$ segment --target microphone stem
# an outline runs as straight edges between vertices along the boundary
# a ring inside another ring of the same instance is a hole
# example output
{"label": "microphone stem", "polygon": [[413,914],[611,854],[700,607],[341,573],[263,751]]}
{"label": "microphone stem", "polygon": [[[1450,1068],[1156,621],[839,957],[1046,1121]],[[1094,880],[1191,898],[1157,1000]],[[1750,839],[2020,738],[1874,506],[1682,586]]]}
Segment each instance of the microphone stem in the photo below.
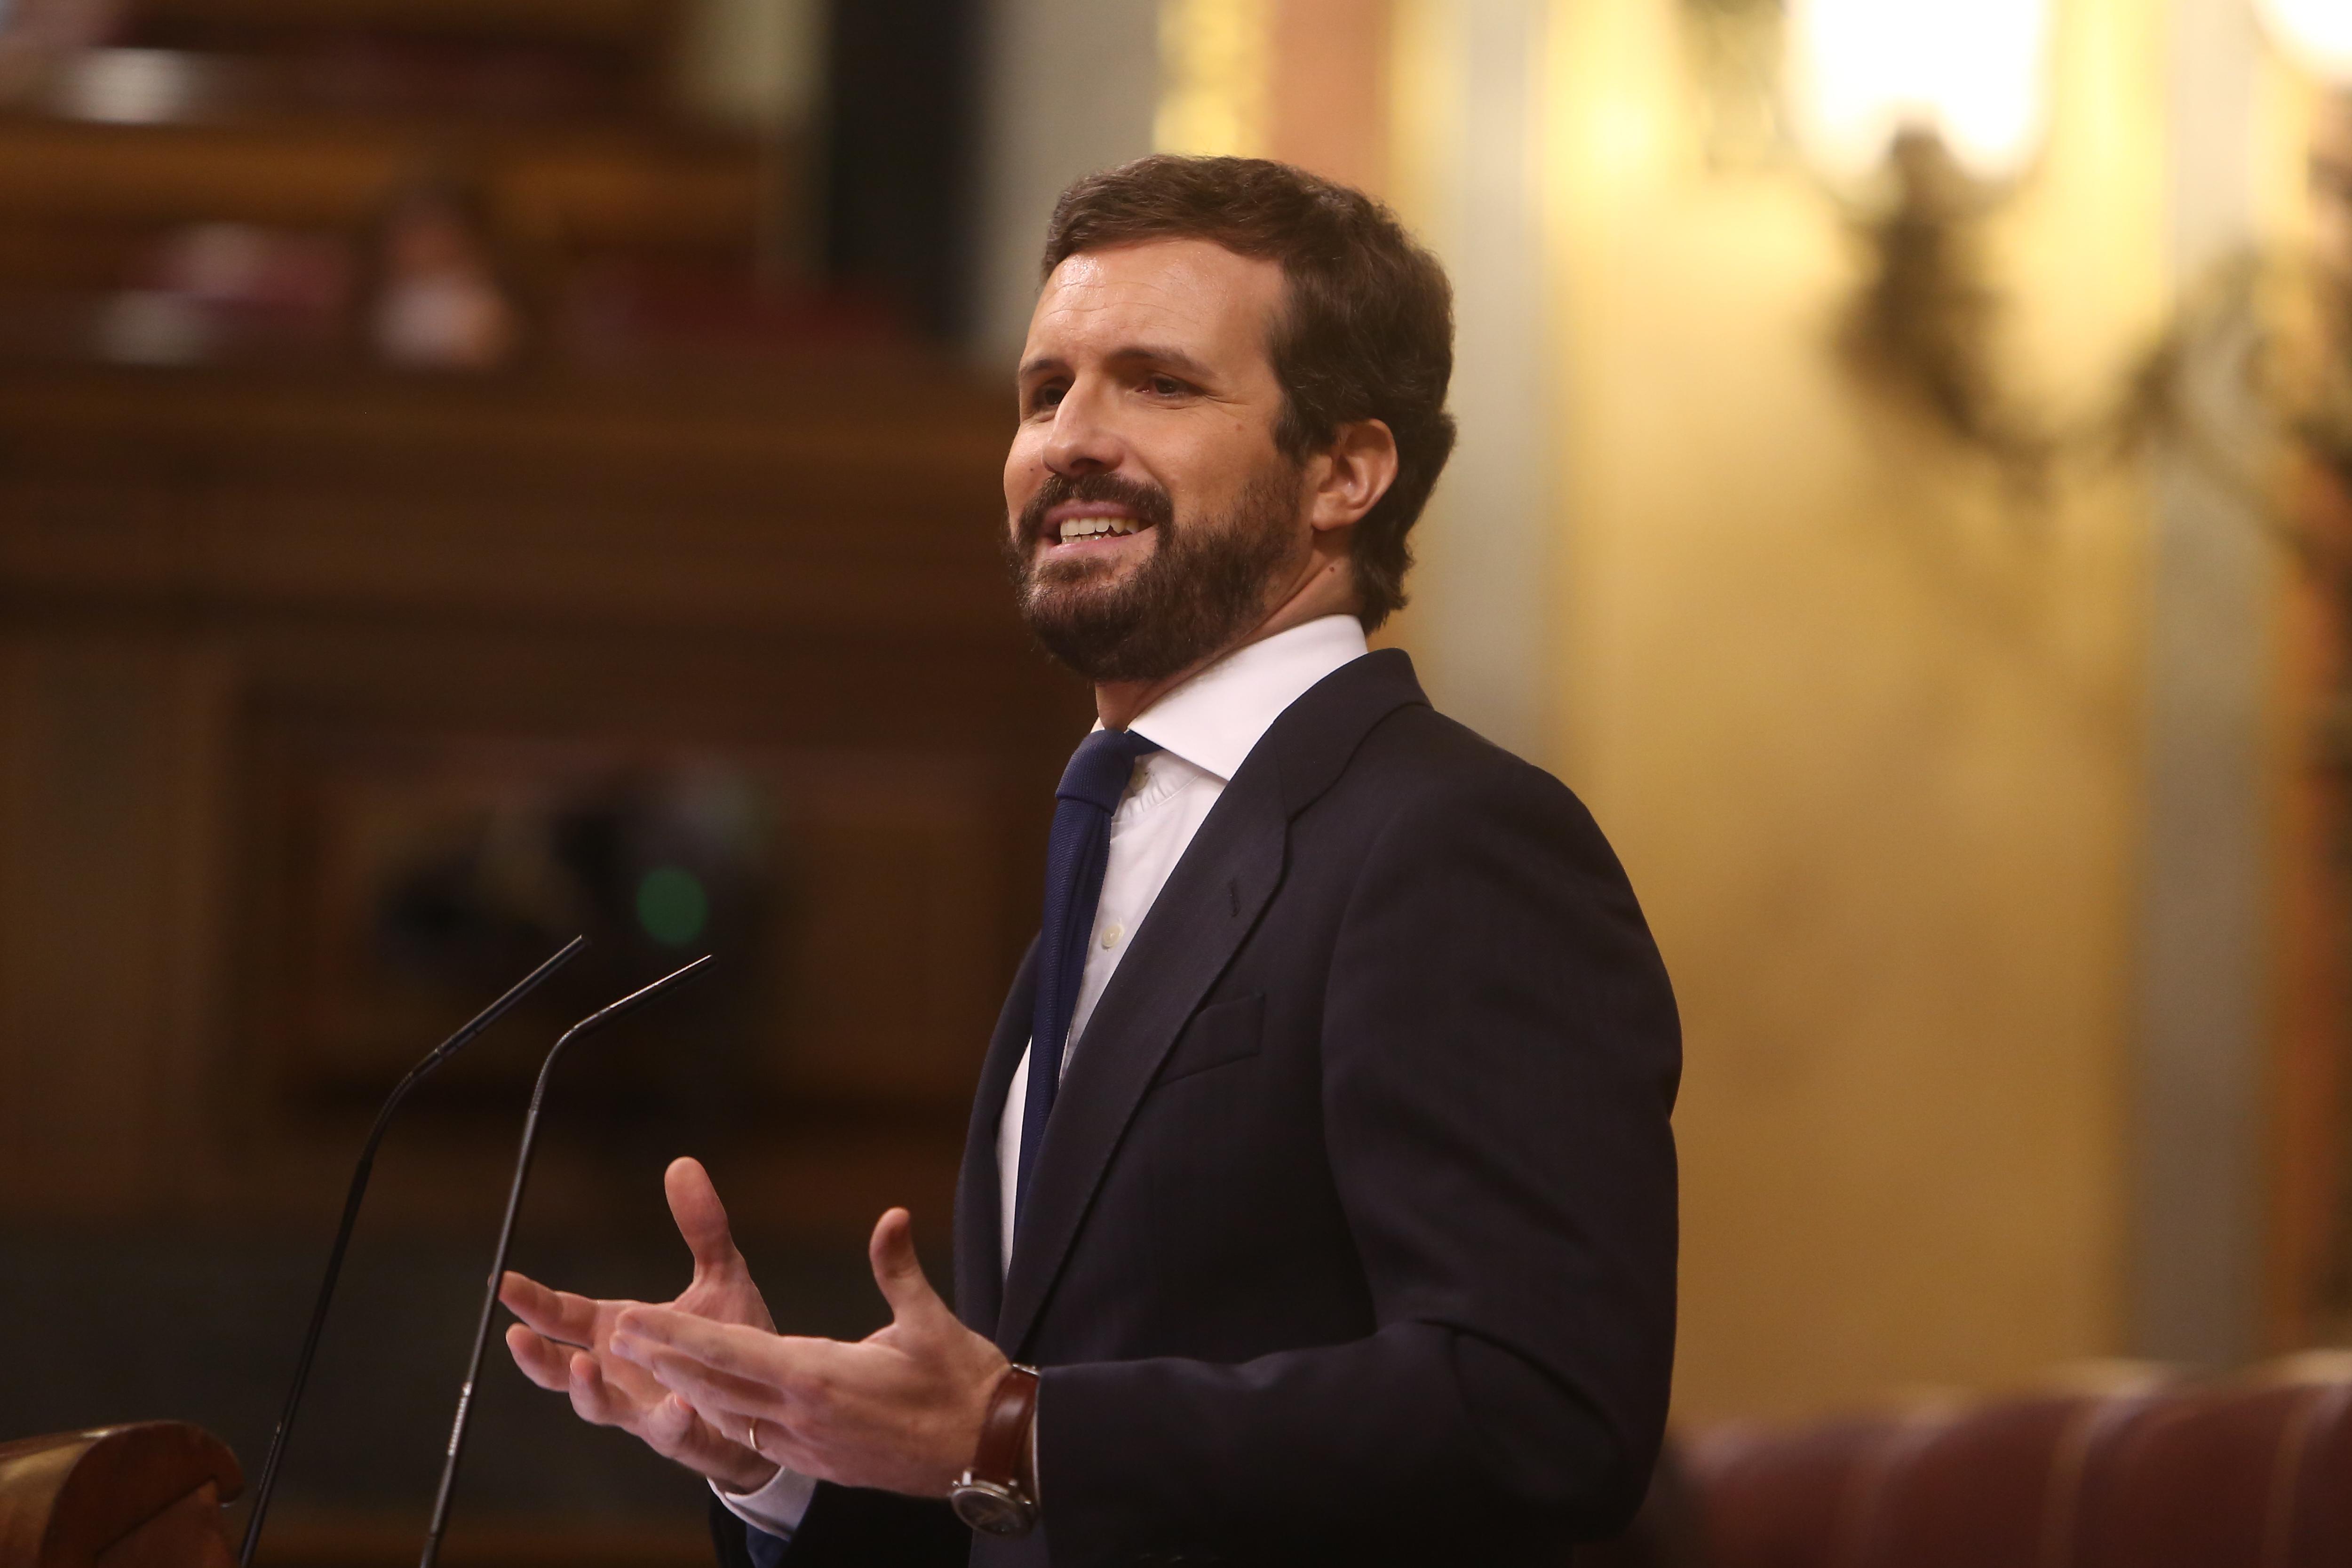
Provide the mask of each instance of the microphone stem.
{"label": "microphone stem", "polygon": [[265,1458],[239,1553],[239,1568],[250,1568],[278,1477],[291,1427],[305,1391],[346,1253],[371,1177],[373,1160],[396,1110],[417,1083],[501,1016],[584,946],[585,937],[575,937],[404,1075],[379,1110],[358,1161],[297,1363],[294,1376]]}
{"label": "microphone stem", "polygon": [[419,1568],[434,1568],[447,1521],[463,1447],[469,1428],[472,1405],[498,1304],[498,1297],[527,1182],[546,1089],[559,1058],[572,1040],[595,1020],[592,1018],[567,1030],[549,1054],[535,1084],[525,1121],[510,1189],[439,1481]]}
{"label": "microphone stem", "polygon": [[510,1189],[437,1489],[419,1568],[434,1568],[448,1518],[464,1445],[468,1432],[474,1397],[498,1304],[498,1298],[528,1179],[547,1089],[559,1059],[573,1039],[632,1011],[711,963],[707,954],[573,1025],[551,1048],[534,1086],[520,1141]]}
{"label": "microphone stem", "polygon": [[401,1079],[378,1113],[354,1172],[319,1291],[299,1355],[292,1386],[273,1434],[257,1488],[239,1555],[240,1568],[249,1568],[260,1537],[298,1405],[307,1384],[351,1237],[370,1180],[373,1159],[395,1110],[425,1071],[422,1065],[411,1068]]}

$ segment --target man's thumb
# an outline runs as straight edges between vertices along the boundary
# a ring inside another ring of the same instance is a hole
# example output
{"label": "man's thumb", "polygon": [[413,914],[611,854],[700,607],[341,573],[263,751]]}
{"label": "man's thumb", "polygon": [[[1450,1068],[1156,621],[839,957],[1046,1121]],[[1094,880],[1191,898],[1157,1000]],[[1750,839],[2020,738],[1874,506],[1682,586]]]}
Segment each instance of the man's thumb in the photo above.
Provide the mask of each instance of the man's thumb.
{"label": "man's thumb", "polygon": [[880,1216],[869,1244],[869,1258],[877,1283],[892,1310],[894,1319],[903,1323],[946,1311],[945,1304],[930,1286],[914,1247],[910,1215],[904,1208],[892,1208]]}
{"label": "man's thumb", "polygon": [[694,1258],[698,1271],[719,1268],[733,1262],[738,1256],[726,1213],[705,1167],[690,1157],[679,1157],[665,1172],[665,1190],[673,1218]]}

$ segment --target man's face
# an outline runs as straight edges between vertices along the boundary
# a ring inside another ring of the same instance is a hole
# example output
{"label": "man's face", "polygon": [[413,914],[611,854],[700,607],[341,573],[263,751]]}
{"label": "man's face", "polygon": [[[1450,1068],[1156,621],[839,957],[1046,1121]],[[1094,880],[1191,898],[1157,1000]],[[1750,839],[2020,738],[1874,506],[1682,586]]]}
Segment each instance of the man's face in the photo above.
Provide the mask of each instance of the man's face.
{"label": "man's face", "polygon": [[1034,315],[1019,373],[1020,423],[1005,464],[1009,555],[1024,619],[1050,653],[1093,681],[1156,680],[1186,669],[1237,640],[1267,615],[1309,552],[1300,468],[1276,450],[1273,434],[1285,401],[1267,353],[1268,330],[1284,295],[1280,268],[1200,240],[1163,240],[1078,254],[1065,259],[1047,280]]}

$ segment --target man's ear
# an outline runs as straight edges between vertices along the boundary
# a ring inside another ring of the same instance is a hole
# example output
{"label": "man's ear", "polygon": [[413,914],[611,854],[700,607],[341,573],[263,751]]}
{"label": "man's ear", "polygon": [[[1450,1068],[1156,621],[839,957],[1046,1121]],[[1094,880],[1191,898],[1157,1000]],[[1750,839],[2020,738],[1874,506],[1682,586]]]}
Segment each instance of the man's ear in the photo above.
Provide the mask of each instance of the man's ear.
{"label": "man's ear", "polygon": [[1319,531],[1351,526],[1371,510],[1394,483],[1399,469],[1396,442],[1391,428],[1381,420],[1368,419],[1344,424],[1311,466],[1314,487],[1308,512],[1310,526]]}

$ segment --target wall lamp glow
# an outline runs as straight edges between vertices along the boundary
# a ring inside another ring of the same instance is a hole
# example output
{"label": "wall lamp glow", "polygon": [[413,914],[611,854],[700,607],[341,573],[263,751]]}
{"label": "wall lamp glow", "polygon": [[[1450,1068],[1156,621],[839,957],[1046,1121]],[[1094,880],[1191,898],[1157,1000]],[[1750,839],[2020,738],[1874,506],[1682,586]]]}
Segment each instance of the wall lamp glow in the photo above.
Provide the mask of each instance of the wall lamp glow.
{"label": "wall lamp glow", "polygon": [[[2042,489],[2070,459],[2112,460],[2162,435],[2222,482],[2352,602],[2352,551],[2284,509],[2249,457],[2252,427],[2294,441],[2352,488],[2352,0],[2245,0],[2281,55],[2329,89],[2317,110],[2310,151],[2315,218],[2310,257],[2234,256],[2185,293],[2157,343],[2117,378],[2109,405],[2059,426],[2025,409],[1996,373],[1991,341],[2001,302],[1977,258],[1984,216],[2028,177],[2049,137],[2054,0],[1782,0],[1781,114],[1792,143],[1871,241],[1876,269],[1853,302],[1843,344],[1855,366],[2000,465],[2027,491]],[[2317,353],[2278,340],[2262,299],[2280,291],[2309,291]]]}
{"label": "wall lamp glow", "polygon": [[1980,277],[1974,252],[1979,219],[2028,174],[2048,138],[2053,0],[1789,0],[1781,79],[1791,136],[1811,169],[1866,226],[1876,258],[1875,274],[1852,310],[1845,344],[1856,361],[1965,440],[1992,453],[2021,480],[2038,485],[2056,444],[2000,395],[1990,343],[1999,298]]}
{"label": "wall lamp glow", "polygon": [[2344,0],[2256,0],[2256,8],[2270,33],[2284,52],[2314,75],[2341,85],[2352,85],[2352,6]]}
{"label": "wall lamp glow", "polygon": [[[2047,138],[2050,0],[1790,0],[1783,74],[1791,124],[1805,156],[1822,175],[1848,190],[1880,174],[1903,132],[1933,135],[1967,176],[1990,185],[2011,183],[2027,171]],[[2305,4],[2341,5],[2343,0],[2305,0]]]}

